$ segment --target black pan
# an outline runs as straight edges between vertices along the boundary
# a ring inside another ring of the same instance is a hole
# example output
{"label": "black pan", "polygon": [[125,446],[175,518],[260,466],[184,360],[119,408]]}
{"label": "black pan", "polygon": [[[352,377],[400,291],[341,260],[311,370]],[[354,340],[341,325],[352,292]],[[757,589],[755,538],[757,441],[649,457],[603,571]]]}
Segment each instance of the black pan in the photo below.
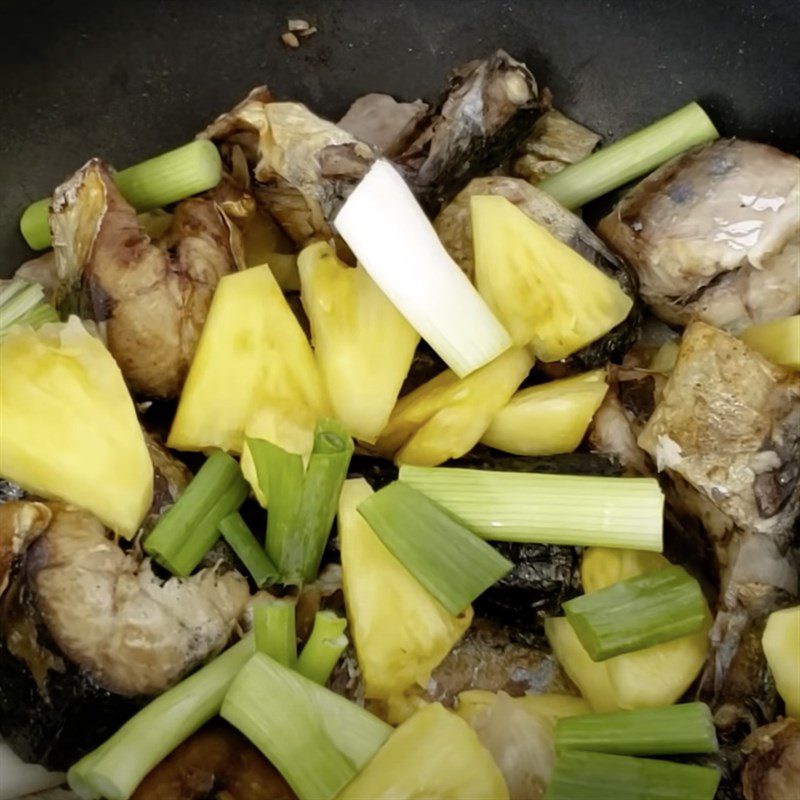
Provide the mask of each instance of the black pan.
{"label": "black pan", "polygon": [[[795,0],[605,0],[536,0],[505,2],[486,0],[305,0],[296,3],[265,0],[141,0],[125,3],[114,0],[3,0],[0,57],[0,275],[9,275],[28,254],[16,224],[26,203],[50,193],[55,184],[90,157],[98,154],[120,168],[187,141],[214,116],[234,104],[254,85],[265,83],[279,96],[305,101],[317,112],[336,118],[358,94],[379,89],[406,98],[437,95],[451,66],[502,47],[529,64],[540,83],[551,87],[559,107],[612,140],[694,99],[700,99],[724,134],[757,138],[794,152],[800,150],[800,4]],[[293,52],[278,40],[289,16],[309,19],[320,32]]]}

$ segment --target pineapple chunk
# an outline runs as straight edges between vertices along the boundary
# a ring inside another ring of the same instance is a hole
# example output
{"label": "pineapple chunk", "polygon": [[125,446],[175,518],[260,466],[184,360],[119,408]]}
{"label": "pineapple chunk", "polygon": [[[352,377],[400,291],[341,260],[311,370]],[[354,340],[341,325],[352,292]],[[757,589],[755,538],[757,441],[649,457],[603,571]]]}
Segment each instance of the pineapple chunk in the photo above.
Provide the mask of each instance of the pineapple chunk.
{"label": "pineapple chunk", "polygon": [[654,355],[649,366],[649,370],[665,374],[671,373],[677,361],[680,348],[679,342],[668,341],[663,344]]}
{"label": "pineapple chunk", "polygon": [[116,362],[101,341],[90,335],[76,316],[65,323],[49,324],[35,332],[26,327],[12,330],[0,344],[0,475],[43,497],[60,499],[90,511],[115,532],[129,539],[137,530],[152,501],[153,468],[132,401]]}
{"label": "pineapple chunk", "polygon": [[376,445],[378,452],[389,457],[394,456],[397,463],[425,466],[435,466],[451,458],[459,458],[475,446],[495,416],[508,402],[515,391],[531,369],[533,362],[528,352],[520,348],[512,348],[490,363],[461,380],[448,369],[401,399],[397,404],[387,426]]}
{"label": "pineapple chunk", "polygon": [[[512,702],[527,712],[546,722],[551,728],[555,728],[557,721],[562,718],[592,713],[592,709],[584,698],[556,693],[543,693],[511,698]],[[499,694],[486,690],[467,690],[458,695],[457,714],[470,723],[497,700]]]}
{"label": "pineapple chunk", "polygon": [[608,389],[605,379],[605,371],[601,369],[527,388],[514,395],[508,404],[497,414],[481,440],[486,445],[514,454],[533,456],[545,456],[572,452],[582,441],[594,415],[605,397]]}
{"label": "pineapple chunk", "polygon": [[762,640],[763,649],[778,691],[784,701],[787,715],[800,719],[800,605],[773,612],[768,618]]}
{"label": "pineapple chunk", "polygon": [[241,453],[248,424],[265,408],[289,409],[297,426],[303,426],[311,413],[316,418],[328,415],[328,403],[309,343],[268,267],[260,266],[226,276],[219,282],[179,403],[168,441],[168,446],[181,450],[202,450],[213,447]]}
{"label": "pineapple chunk", "polygon": [[338,796],[338,800],[485,800],[508,800],[508,791],[503,777],[489,752],[482,746],[476,734],[465,721],[436,702],[420,710],[398,728],[363,770]]}
{"label": "pineapple chunk", "polygon": [[470,198],[477,288],[518,346],[530,346],[537,359],[547,362],[563,359],[601,337],[626,318],[633,307],[633,301],[618,284],[528,216],[505,197],[477,195]]}
{"label": "pineapple chunk", "polygon": [[413,685],[426,686],[432,671],[447,655],[469,626],[472,619],[472,608],[457,616],[450,614],[406,569],[385,546],[357,510],[357,506],[373,493],[364,478],[345,481],[340,497],[338,519],[344,591],[348,620],[365,686],[366,698],[395,699]]}
{"label": "pineapple chunk", "polygon": [[352,269],[338,259],[328,243],[318,242],[305,248],[299,256],[299,265],[303,306],[310,321],[315,355],[335,414],[351,435],[362,441],[373,443],[386,425],[412,361],[420,337],[378,287],[362,266]]}
{"label": "pineapple chunk", "polygon": [[[671,704],[680,698],[696,677],[706,660],[709,647],[708,636],[713,619],[707,609],[705,624],[699,631],[674,640],[599,662],[593,662],[564,617],[546,620],[545,629],[553,651],[564,669],[596,712],[655,707]],[[587,593],[601,589],[620,581],[666,567],[670,563],[662,554],[632,550],[592,547],[584,551],[581,573],[583,586]]]}
{"label": "pineapple chunk", "polygon": [[750,347],[774,363],[795,370],[800,370],[800,315],[795,315],[790,317],[751,326],[740,334],[740,338]]}
{"label": "pineapple chunk", "polygon": [[605,713],[621,710],[607,667],[607,662],[594,662],[583,647],[572,627],[565,617],[553,617],[545,620],[545,633],[552,650],[559,663],[595,713]]}

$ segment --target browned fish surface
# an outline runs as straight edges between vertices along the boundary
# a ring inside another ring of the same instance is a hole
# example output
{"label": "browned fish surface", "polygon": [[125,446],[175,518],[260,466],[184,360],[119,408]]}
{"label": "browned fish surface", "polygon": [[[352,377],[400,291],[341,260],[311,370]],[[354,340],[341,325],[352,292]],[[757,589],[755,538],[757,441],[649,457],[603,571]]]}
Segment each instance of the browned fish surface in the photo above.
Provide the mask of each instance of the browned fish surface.
{"label": "browned fish surface", "polygon": [[774,688],[769,687],[759,636],[767,614],[798,593],[797,553],[792,549],[793,531],[800,505],[800,375],[771,364],[734,337],[699,321],[686,328],[675,367],[656,408],[638,440],[670,480],[669,498],[674,510],[700,519],[714,544],[719,571],[720,601],[712,635],[713,659],[704,683],[714,698],[718,723],[726,727],[747,714],[743,709],[761,706],[762,718],[774,714]]}
{"label": "browned fish surface", "polygon": [[633,188],[600,224],[599,233],[637,270],[643,299],[663,320],[682,325],[695,318],[737,332],[750,324],[796,314],[800,308],[800,159],[766,145],[734,139],[721,139],[712,144],[689,151],[667,163]]}
{"label": "browned fish surface", "polygon": [[746,759],[742,777],[743,790],[746,800],[796,800],[800,793],[800,723],[796,720],[787,718],[755,730],[742,744],[742,750]]}
{"label": "browned fish surface", "polygon": [[295,800],[296,796],[280,774],[244,736],[227,724],[217,721],[208,725],[193,735],[177,748],[145,777],[132,796],[132,800]]}
{"label": "browned fish surface", "polygon": [[55,191],[51,224],[60,286],[55,299],[63,305],[66,295],[77,291],[79,312],[96,321],[132,392],[150,397],[169,398],[177,396],[186,377],[219,278],[237,269],[231,245],[232,230],[215,202],[194,197],[177,205],[167,232],[154,243],[143,231],[132,207],[125,201],[112,181],[107,167],[93,159]]}

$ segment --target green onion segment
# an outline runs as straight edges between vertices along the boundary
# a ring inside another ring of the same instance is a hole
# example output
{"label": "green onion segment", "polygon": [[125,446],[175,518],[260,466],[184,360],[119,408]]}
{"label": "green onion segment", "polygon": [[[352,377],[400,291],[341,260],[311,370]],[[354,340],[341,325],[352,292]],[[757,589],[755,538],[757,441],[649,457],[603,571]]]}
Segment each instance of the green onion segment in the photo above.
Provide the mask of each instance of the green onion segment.
{"label": "green onion segment", "polygon": [[715,728],[710,710],[706,704],[697,702],[654,708],[640,709],[601,714],[589,714],[559,719],[556,728],[555,742],[558,752],[569,750],[582,750],[624,755],[643,755],[701,754],[718,752],[718,745]]}
{"label": "green onion segment", "polygon": [[[197,140],[114,174],[113,178],[122,195],[139,213],[170,204],[215,187],[221,179],[222,167],[220,156],[215,144],[208,140]],[[35,250],[45,249],[51,245],[51,238],[48,217],[51,198],[44,198],[29,205],[22,214],[20,221],[20,229],[29,247]]]}
{"label": "green onion segment", "polygon": [[297,671],[307,678],[321,685],[326,685],[331,674],[349,641],[345,633],[347,620],[330,611],[323,611],[316,613],[312,631],[299,657],[297,664]]}
{"label": "green onion segment", "polygon": [[301,584],[315,580],[334,519],[341,489],[353,451],[353,441],[339,422],[322,419],[315,430],[313,448],[308,467],[304,470],[301,456],[290,453],[267,441],[247,438],[247,443],[255,465],[258,481],[269,500],[266,543],[267,554],[277,567],[284,583]]}
{"label": "green onion segment", "polygon": [[699,583],[680,566],[671,566],[621,581],[605,588],[570,600],[563,604],[565,615],[588,654],[595,661],[602,661],[620,654],[639,650],[693,633],[701,629],[706,615],[706,603]]}
{"label": "green onion segment", "polygon": [[401,482],[417,489],[451,513],[477,534],[486,540],[585,546],[599,546],[662,551],[663,513],[664,497],[656,479],[542,474],[442,467],[419,467],[402,465],[399,476]]}
{"label": "green onion segment", "polygon": [[474,599],[514,568],[513,564],[473,533],[430,498],[406,483],[394,482],[369,497],[358,506],[358,510],[383,543],[417,580],[450,612],[457,615],[464,611]]}
{"label": "green onion segment", "polygon": [[153,700],[120,728],[104,743],[72,766],[68,773],[68,784],[82,800],[127,800],[144,777],[172,751],[219,711],[229,686],[239,671],[253,655],[253,637],[248,635],[202,668]]}
{"label": "green onion segment", "polygon": [[229,689],[221,709],[220,715],[248,737],[281,773],[301,800],[331,800],[344,788],[377,752],[392,732],[391,727],[356,704],[274,661],[259,652],[241,670]]}
{"label": "green onion segment", "polygon": [[278,570],[269,558],[239,513],[235,512],[220,521],[219,528],[222,535],[250,574],[259,589],[276,582],[279,578]]}
{"label": "green onion segment", "polygon": [[13,325],[29,325],[34,328],[48,322],[59,322],[59,317],[54,308],[44,300],[44,292],[42,286],[18,277],[10,281],[0,289],[0,337],[1,339]]}
{"label": "green onion segment", "polygon": [[544,800],[713,800],[721,776],[715,769],[660,760],[572,750],[559,754]]}
{"label": "green onion segment", "polygon": [[294,669],[297,662],[296,613],[296,602],[291,598],[271,598],[253,605],[256,650],[265,654],[283,666]]}
{"label": "green onion segment", "polygon": [[188,576],[218,539],[220,522],[239,508],[248,494],[249,486],[241,474],[238,464],[232,457],[221,451],[215,451],[206,461],[175,504],[162,516],[144,542],[144,550],[157,561],[174,574],[180,576]]}
{"label": "green onion segment", "polygon": [[717,139],[719,134],[714,125],[699,104],[692,102],[652,124],[605,147],[539,183],[537,187],[549,194],[569,209],[579,208],[590,201],[643,175],[690,148]]}

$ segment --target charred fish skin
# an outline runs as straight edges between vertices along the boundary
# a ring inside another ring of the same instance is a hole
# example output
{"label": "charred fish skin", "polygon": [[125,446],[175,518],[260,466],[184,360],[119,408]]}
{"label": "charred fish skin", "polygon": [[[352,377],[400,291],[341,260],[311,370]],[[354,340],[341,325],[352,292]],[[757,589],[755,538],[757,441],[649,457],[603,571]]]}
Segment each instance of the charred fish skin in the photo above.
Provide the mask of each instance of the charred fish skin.
{"label": "charred fish skin", "polygon": [[417,139],[394,160],[401,168],[419,200],[429,213],[434,213],[474,176],[487,173],[516,151],[529,134],[540,112],[539,91],[535,78],[527,67],[501,49],[485,59],[472,61],[454,69],[450,76],[445,93],[437,109]]}
{"label": "charred fish skin", "polygon": [[132,392],[146,397],[168,399],[178,396],[196,347],[218,279],[236,270],[229,225],[215,202],[195,197],[177,205],[169,230],[154,244],[141,228],[134,211],[111,180],[109,168],[94,158],[54,192],[51,223],[59,284],[54,298],[61,307],[75,305],[82,316],[96,321]]}
{"label": "charred fish skin", "polygon": [[634,302],[634,307],[628,317],[603,336],[562,361],[539,365],[553,378],[602,366],[610,361],[619,362],[637,340],[641,322],[636,275],[623,259],[618,256],[576,215],[564,208],[555,200],[523,179],[505,176],[488,176],[473,179],[436,217],[434,226],[443,244],[455,261],[470,278],[474,279],[475,270],[473,249],[470,198],[476,195],[498,195],[506,198],[532,219],[546,228],[549,232],[619,284],[623,290]]}
{"label": "charred fish skin", "polygon": [[[733,336],[699,321],[686,328],[675,367],[655,410],[639,437],[639,443],[667,476],[668,498],[675,512],[700,519],[714,547],[719,571],[720,593],[716,618],[711,634],[712,656],[701,687],[712,703],[719,726],[732,731],[742,723],[749,727],[775,715],[775,698],[760,645],[760,635],[768,612],[787,604],[798,595],[798,561],[793,544],[800,505],[800,480],[792,467],[800,458],[800,376],[768,362]],[[762,496],[765,482],[778,481],[781,491],[770,491],[767,504]]]}
{"label": "charred fish skin", "polygon": [[766,145],[737,139],[721,139],[709,145],[693,149],[662,166],[627,193],[613,211],[601,221],[598,230],[601,236],[634,267],[638,275],[643,299],[661,319],[682,326],[694,318],[737,333],[750,324],[797,314],[800,309],[800,159]]}

